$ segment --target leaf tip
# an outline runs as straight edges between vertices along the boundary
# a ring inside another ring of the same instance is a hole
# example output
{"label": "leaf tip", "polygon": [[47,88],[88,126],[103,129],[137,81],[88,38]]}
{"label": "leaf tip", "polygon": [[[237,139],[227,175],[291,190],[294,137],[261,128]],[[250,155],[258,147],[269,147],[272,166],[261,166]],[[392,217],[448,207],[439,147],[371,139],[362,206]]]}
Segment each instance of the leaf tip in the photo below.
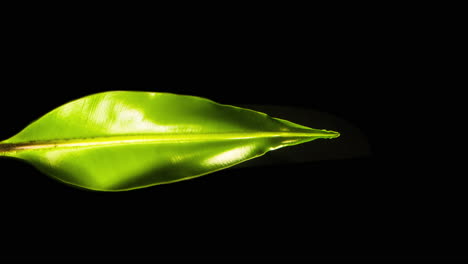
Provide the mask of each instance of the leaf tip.
{"label": "leaf tip", "polygon": [[335,131],[327,130],[325,130],[323,131],[324,135],[323,137],[326,138],[331,139],[340,137],[340,133]]}

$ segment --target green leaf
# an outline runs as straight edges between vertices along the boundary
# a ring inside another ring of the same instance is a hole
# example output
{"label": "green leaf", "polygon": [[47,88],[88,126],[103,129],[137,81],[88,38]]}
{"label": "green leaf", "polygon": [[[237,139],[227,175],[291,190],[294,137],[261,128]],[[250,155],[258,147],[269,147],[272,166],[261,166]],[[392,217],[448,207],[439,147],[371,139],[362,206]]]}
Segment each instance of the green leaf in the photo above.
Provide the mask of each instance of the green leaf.
{"label": "green leaf", "polygon": [[166,93],[122,91],[112,91],[92,95],[70,102],[50,112],[32,123],[16,135],[0,143],[0,156],[8,156],[25,160],[46,174],[65,183],[84,188],[102,191],[120,191],[179,181],[196,177],[229,167],[239,163],[262,155],[271,150],[302,143],[321,138],[334,138],[340,135],[336,132],[309,128],[284,120],[271,117],[263,113],[232,106],[219,104],[204,98]]}

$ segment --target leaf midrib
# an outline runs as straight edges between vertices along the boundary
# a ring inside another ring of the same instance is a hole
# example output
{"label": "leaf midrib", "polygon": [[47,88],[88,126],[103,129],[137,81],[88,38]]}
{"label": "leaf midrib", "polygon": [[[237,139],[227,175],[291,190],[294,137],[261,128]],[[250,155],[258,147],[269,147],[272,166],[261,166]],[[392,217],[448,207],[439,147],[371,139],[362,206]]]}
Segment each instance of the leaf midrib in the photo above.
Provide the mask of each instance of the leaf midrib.
{"label": "leaf midrib", "polygon": [[110,136],[104,137],[81,138],[54,140],[49,140],[35,141],[20,143],[0,143],[0,153],[25,150],[41,149],[67,147],[88,147],[108,145],[158,143],[163,143],[197,141],[235,140],[240,139],[266,138],[273,137],[282,137],[286,138],[295,137],[302,137],[333,138],[338,136],[337,132],[329,131],[325,131],[321,132],[312,132],[308,133],[300,132],[267,132],[221,133],[211,134],[207,133],[201,134],[175,134],[129,135]]}

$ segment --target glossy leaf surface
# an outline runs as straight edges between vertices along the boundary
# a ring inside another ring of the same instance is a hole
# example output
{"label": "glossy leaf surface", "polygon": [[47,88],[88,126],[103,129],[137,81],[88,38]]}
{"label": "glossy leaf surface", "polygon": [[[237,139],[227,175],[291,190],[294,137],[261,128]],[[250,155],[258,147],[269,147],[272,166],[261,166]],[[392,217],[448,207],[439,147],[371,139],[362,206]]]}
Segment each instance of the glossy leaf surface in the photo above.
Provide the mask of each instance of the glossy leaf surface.
{"label": "glossy leaf surface", "polygon": [[262,155],[268,151],[287,146],[303,143],[319,138],[333,138],[340,135],[336,132],[309,128],[287,121],[271,117],[263,113],[232,106],[219,104],[204,98],[166,93],[118,91],[111,91],[92,95],[73,101],[55,109],[32,123],[16,135],[0,143],[0,155],[22,159],[32,164],[47,175],[71,185],[94,190],[109,191],[127,190],[188,179],[216,171]]}

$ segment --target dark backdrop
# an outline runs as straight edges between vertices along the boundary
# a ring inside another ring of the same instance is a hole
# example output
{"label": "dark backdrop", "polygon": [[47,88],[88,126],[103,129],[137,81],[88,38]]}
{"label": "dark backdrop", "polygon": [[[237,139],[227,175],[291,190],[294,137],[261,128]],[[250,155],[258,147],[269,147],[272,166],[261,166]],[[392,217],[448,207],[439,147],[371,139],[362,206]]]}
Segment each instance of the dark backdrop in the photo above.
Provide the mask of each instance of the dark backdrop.
{"label": "dark backdrop", "polygon": [[417,37],[411,27],[388,14],[382,18],[383,13],[353,15],[342,9],[339,15],[332,9],[325,15],[319,11],[275,13],[268,16],[250,16],[248,21],[240,17],[208,19],[199,18],[196,22],[162,21],[143,16],[136,22],[109,20],[90,25],[81,18],[62,24],[57,20],[17,21],[12,24],[4,50],[0,112],[1,138],[5,139],[15,134],[30,122],[64,103],[92,93],[111,90],[161,91],[201,96],[226,104],[269,104],[302,107],[334,114],[360,128],[370,143],[373,155],[356,159],[319,161],[301,164],[279,164],[263,167],[221,171],[189,181],[120,193],[103,193],[78,190],[56,182],[25,163],[9,159],[0,159],[2,186],[2,255],[12,257],[94,257],[170,259],[210,258],[329,259],[352,258],[459,258],[466,253],[463,244],[458,242],[457,210],[448,205],[458,197],[417,168],[407,166],[416,163],[394,137],[396,127],[405,127],[407,120],[394,117],[408,103],[405,96],[413,83],[411,67],[417,48]]}

